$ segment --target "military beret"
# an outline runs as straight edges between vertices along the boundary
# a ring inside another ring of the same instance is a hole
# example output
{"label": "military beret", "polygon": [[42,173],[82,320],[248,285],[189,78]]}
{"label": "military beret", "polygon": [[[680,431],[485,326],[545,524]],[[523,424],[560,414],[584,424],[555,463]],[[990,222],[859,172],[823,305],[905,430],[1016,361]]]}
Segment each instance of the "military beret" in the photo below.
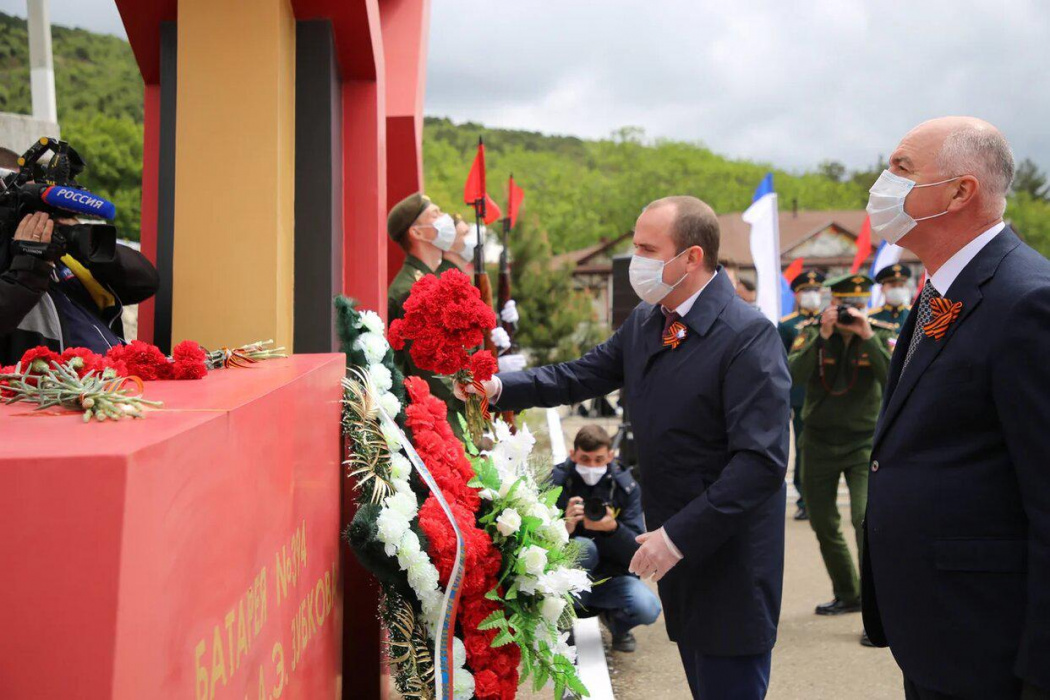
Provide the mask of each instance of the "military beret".
{"label": "military beret", "polygon": [[875,275],[875,282],[881,284],[889,281],[910,279],[912,275],[910,270],[907,266],[899,264],[895,264],[883,268]]}
{"label": "military beret", "polygon": [[396,242],[400,241],[406,232],[416,220],[431,203],[430,199],[418,191],[402,200],[392,208],[388,216],[387,225],[388,235]]}
{"label": "military beret", "polygon": [[846,274],[825,281],[824,286],[829,288],[835,297],[860,297],[870,295],[874,282],[869,276],[861,274]]}
{"label": "military beret", "polygon": [[818,270],[811,270],[801,271],[790,283],[790,287],[793,292],[796,292],[806,288],[820,288],[823,284],[826,278],[825,274]]}

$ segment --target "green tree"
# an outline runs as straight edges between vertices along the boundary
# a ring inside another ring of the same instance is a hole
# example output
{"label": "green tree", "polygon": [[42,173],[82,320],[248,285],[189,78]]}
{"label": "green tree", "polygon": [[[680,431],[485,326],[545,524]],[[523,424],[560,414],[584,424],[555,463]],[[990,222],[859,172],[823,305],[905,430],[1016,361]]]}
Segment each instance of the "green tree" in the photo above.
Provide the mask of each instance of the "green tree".
{"label": "green tree", "polygon": [[575,359],[605,337],[606,330],[597,325],[588,295],[574,289],[571,270],[553,268],[550,243],[546,233],[527,222],[519,220],[510,244],[513,262],[512,275],[513,296],[518,305],[521,318],[516,341],[530,352],[534,365]]}
{"label": "green tree", "polygon": [[833,160],[823,160],[818,166],[819,173],[833,182],[841,182],[846,174],[846,167],[840,162]]}
{"label": "green tree", "polygon": [[1050,188],[1047,184],[1048,179],[1046,174],[1040,171],[1037,165],[1030,158],[1025,158],[1016,168],[1014,180],[1012,187],[1014,194],[1026,193],[1033,198],[1045,200],[1050,199]]}

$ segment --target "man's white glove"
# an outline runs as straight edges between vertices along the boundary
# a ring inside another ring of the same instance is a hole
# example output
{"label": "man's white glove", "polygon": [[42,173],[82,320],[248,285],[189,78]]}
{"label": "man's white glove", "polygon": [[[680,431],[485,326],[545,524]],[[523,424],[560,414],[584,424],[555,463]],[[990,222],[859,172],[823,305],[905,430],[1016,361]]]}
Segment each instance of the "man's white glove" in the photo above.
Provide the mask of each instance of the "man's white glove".
{"label": "man's white glove", "polygon": [[527,363],[523,354],[509,354],[498,357],[498,367],[500,373],[520,371],[525,368]]}
{"label": "man's white glove", "polygon": [[501,351],[511,347],[511,340],[506,330],[501,327],[497,327],[491,330],[490,336],[493,344]]}
{"label": "man's white glove", "polygon": [[502,321],[508,324],[514,324],[518,323],[520,317],[516,307],[516,302],[512,299],[506,302],[500,314]]}

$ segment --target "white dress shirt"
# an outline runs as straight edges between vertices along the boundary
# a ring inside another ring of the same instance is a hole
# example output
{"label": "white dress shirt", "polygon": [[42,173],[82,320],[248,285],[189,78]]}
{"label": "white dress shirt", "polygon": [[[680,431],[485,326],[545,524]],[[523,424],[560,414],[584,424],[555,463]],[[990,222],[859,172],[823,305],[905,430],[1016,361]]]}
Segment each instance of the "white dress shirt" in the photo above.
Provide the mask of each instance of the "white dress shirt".
{"label": "white dress shirt", "polygon": [[674,310],[680,317],[684,318],[694,305],[701,294],[717,275],[717,269],[710,279],[696,292],[684,301]]}
{"label": "white dress shirt", "polygon": [[941,266],[930,278],[931,283],[940,295],[946,295],[951,286],[959,275],[987,244],[991,242],[1007,225],[1001,221],[975,238],[969,243],[958,251]]}

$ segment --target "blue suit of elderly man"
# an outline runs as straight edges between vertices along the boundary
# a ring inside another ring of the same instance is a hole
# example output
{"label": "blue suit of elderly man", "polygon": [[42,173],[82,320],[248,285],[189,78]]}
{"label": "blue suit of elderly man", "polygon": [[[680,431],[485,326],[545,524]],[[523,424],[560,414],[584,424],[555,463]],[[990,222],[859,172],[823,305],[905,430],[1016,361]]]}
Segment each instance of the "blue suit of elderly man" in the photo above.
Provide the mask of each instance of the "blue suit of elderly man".
{"label": "blue suit of elderly man", "polygon": [[1050,441],[1046,434],[1050,408],[1050,262],[1020,240],[1002,218],[1015,169],[1007,139],[992,125],[976,118],[952,117],[926,121],[907,134],[891,155],[889,168],[872,187],[868,208],[874,232],[916,254],[930,275],[900,334],[890,368],[870,463],[862,585],[863,620],[872,643],[889,647],[903,672],[906,700],[1050,699]]}
{"label": "blue suit of elderly man", "polygon": [[748,699],[764,697],[769,681],[771,651],[776,639],[783,579],[786,465],[788,453],[791,385],[784,348],[774,324],[738,297],[726,272],[717,265],[720,228],[712,208],[694,197],[679,196],[658,200],[647,207],[636,222],[630,280],[642,302],[612,337],[576,361],[500,375],[483,387],[500,411],[574,403],[621,389],[630,407],[637,447],[647,531],[637,538],[641,545],[630,564],[632,572],[657,580],[669,637],[677,643],[693,697]]}

